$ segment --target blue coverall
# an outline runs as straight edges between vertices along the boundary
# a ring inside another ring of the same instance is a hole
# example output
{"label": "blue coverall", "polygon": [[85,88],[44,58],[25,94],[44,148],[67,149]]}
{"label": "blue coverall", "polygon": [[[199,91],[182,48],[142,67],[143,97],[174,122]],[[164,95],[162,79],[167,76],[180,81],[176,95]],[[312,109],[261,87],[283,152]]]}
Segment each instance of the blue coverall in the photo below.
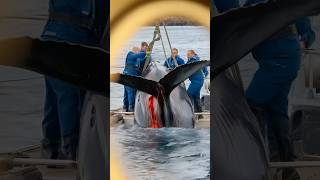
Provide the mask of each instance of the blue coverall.
{"label": "blue coverall", "polygon": [[[164,62],[164,66],[168,68],[169,69],[174,69],[175,67],[176,66],[172,57],[169,58]],[[175,58],[177,62],[178,65],[182,65],[186,63],[185,62],[178,54]]]}
{"label": "blue coverall", "polygon": [[[207,67],[204,67],[204,68],[200,70],[191,76],[190,75],[189,79],[191,82],[187,90],[187,92],[191,99],[194,105],[194,111],[197,112],[201,112],[200,97],[200,92],[202,87],[204,83],[204,79],[208,74],[208,72]],[[194,56],[188,59],[187,64],[190,63],[200,61],[200,57],[198,55],[194,55]]]}
{"label": "blue coverall", "polygon": [[[282,161],[294,160],[293,149],[289,136],[288,98],[288,95],[293,81],[296,77],[299,71],[302,52],[300,42],[304,42],[305,46],[308,47],[312,44],[315,39],[315,34],[310,26],[310,18],[306,17],[299,20],[288,28],[293,30],[293,33],[283,33],[271,38],[258,46],[252,52],[253,57],[255,58],[259,65],[259,67],[254,76],[246,92],[246,96],[249,103],[253,107],[262,110],[262,116],[268,127],[268,136],[271,155],[278,151]],[[248,0],[246,4],[258,3],[259,2],[264,2],[260,0]]]}
{"label": "blue coverall", "polygon": [[[44,137],[42,141],[43,148],[48,148],[54,155],[50,158],[56,158],[61,144],[61,139],[63,139],[62,151],[67,154],[73,149],[77,146],[78,140],[79,127],[81,104],[82,99],[81,96],[82,92],[79,88],[65,82],[47,76],[45,77],[46,89],[46,95],[44,113],[44,118],[42,123],[43,133]],[[99,46],[100,37],[97,33],[99,27],[92,27],[92,29],[78,25],[77,20],[81,21],[80,18],[88,18],[86,14],[92,14],[92,5],[90,0],[81,0],[77,1],[71,0],[50,0],[49,11],[50,16],[41,36],[42,40],[64,41],[92,46]],[[74,22],[69,22],[67,17],[73,17]],[[103,2],[104,0],[99,0],[99,2]],[[98,17],[94,17],[97,21]]]}
{"label": "blue coverall", "polygon": [[[138,52],[140,53],[135,53],[131,51],[127,54],[125,65],[125,68],[123,72],[123,74],[135,76],[140,76],[141,74],[141,67],[143,68],[145,61],[146,52],[144,51]],[[136,89],[133,88],[128,86],[124,86],[124,92],[123,107],[126,111],[133,112],[134,110],[135,101]]]}

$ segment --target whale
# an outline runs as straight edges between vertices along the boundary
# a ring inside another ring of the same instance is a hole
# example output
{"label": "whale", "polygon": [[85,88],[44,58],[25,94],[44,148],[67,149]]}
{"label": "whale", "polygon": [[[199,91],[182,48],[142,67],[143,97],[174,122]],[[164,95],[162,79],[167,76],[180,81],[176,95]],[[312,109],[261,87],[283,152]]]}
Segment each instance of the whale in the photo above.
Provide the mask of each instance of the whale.
{"label": "whale", "polygon": [[134,114],[135,124],[140,127],[147,128],[177,127],[186,128],[194,128],[194,110],[192,102],[183,83],[188,77],[203,68],[210,65],[210,61],[201,61],[193,63],[187,64],[178,67],[171,71],[162,65],[151,63],[141,77],[121,74],[120,73],[112,74],[111,79],[112,82],[119,83],[137,89]]}
{"label": "whale", "polygon": [[56,78],[77,86],[85,90],[97,93],[106,97],[109,93],[109,89],[107,85],[109,64],[108,61],[109,57],[109,53],[106,49],[99,47],[92,47],[61,41],[44,41],[36,38],[26,37],[19,37],[4,39],[0,39],[0,65],[15,67],[25,69]]}
{"label": "whale", "polygon": [[212,146],[211,173],[214,179],[261,180],[265,180],[270,179],[268,170],[270,164],[267,149],[257,119],[248,104],[243,91],[236,81],[227,70],[229,67],[238,62],[254,48],[266,40],[285,27],[293,23],[302,17],[319,14],[320,10],[320,1],[316,0],[269,0],[271,1],[231,10],[225,13],[212,17],[211,22],[211,78],[211,88],[213,92],[211,98],[212,125],[211,128]]}

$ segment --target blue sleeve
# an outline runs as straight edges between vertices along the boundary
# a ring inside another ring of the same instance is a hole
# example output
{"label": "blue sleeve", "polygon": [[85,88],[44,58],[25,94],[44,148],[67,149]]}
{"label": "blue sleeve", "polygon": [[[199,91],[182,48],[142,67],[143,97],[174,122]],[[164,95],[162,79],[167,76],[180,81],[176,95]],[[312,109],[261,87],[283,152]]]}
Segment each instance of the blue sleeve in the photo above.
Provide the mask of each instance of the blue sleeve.
{"label": "blue sleeve", "polygon": [[312,28],[310,19],[308,16],[297,21],[296,24],[297,29],[300,39],[301,42],[302,40],[305,44],[307,49],[308,48],[309,48],[315,40],[315,33]]}
{"label": "blue sleeve", "polygon": [[178,65],[182,65],[186,63],[185,62],[182,58],[178,57],[176,60],[177,60]]}
{"label": "blue sleeve", "polygon": [[202,70],[205,76],[206,77],[207,77],[209,73],[207,67],[204,67]]}
{"label": "blue sleeve", "polygon": [[165,60],[163,65],[168,68],[167,61]]}
{"label": "blue sleeve", "polygon": [[195,58],[192,58],[188,60],[187,63],[189,64],[197,61]]}
{"label": "blue sleeve", "polygon": [[137,59],[139,60],[138,64],[138,68],[140,71],[141,72],[142,72],[146,62],[146,58],[142,58],[144,59]]}
{"label": "blue sleeve", "polygon": [[169,68],[168,63],[169,58],[164,61],[164,66],[168,68]]}
{"label": "blue sleeve", "polygon": [[214,3],[216,7],[220,14],[221,13],[222,13],[229,10],[233,8],[237,8],[240,7],[239,2],[238,0],[213,0],[213,4]]}
{"label": "blue sleeve", "polygon": [[146,54],[145,52],[141,52],[139,53],[133,54],[132,53],[131,58],[135,59],[139,59],[137,58],[141,59],[145,58]]}

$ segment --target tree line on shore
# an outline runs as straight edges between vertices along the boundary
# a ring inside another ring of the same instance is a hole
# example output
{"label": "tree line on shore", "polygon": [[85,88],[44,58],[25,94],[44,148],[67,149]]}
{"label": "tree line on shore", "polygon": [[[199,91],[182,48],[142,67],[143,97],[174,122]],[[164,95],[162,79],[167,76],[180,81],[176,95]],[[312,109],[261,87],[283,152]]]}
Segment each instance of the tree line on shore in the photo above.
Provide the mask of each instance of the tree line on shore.
{"label": "tree line on shore", "polygon": [[[198,24],[193,21],[189,20],[184,17],[165,17],[167,18],[162,18],[159,20],[157,20],[155,24],[156,24],[162,25],[165,24],[167,26],[196,26],[200,24]],[[150,24],[150,25],[154,25],[154,24]]]}

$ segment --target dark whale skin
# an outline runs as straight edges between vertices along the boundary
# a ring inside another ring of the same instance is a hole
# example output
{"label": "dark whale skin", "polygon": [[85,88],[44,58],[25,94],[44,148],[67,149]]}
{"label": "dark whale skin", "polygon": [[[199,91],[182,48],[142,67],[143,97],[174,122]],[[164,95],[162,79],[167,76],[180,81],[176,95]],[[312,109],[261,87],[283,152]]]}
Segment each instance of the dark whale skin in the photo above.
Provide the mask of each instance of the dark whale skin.
{"label": "dark whale skin", "polygon": [[228,76],[226,69],[239,61],[255,47],[288,25],[303,17],[320,13],[320,0],[275,0],[269,2],[232,10],[223,14],[216,16],[211,19],[211,79],[212,83],[211,108],[212,115],[211,132],[211,141],[212,145],[211,154],[211,172],[214,180],[264,180],[268,179],[268,160],[263,140],[260,133],[257,121],[246,102],[245,96],[242,92]]}

